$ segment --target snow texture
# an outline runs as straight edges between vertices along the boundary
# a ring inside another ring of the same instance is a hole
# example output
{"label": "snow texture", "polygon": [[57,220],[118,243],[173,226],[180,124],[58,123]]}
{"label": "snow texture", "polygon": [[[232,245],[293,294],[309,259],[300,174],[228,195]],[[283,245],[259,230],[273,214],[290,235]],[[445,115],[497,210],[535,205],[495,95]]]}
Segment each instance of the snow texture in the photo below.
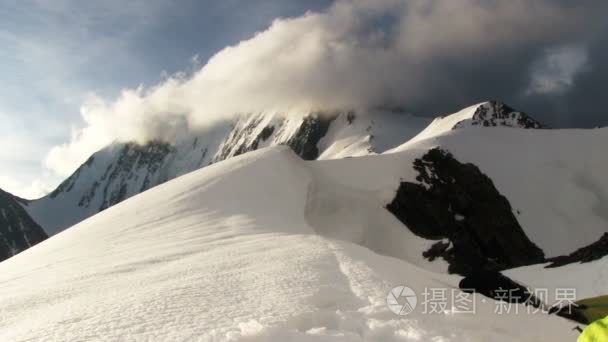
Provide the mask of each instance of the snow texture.
{"label": "snow texture", "polygon": [[[250,134],[232,134],[233,125],[214,138],[205,160],[224,150],[227,133],[234,147],[255,145],[254,140],[261,135],[255,150],[179,176],[200,166],[186,154],[170,152],[159,165],[183,165],[159,168],[157,173],[138,171],[137,165],[156,165],[127,159],[127,199],[63,231],[0,264],[0,341],[60,340],[201,341],[572,341],[577,336],[572,323],[554,315],[495,314],[496,304],[477,295],[476,314],[455,314],[451,310],[429,315],[417,310],[406,316],[397,316],[386,307],[386,296],[393,287],[404,284],[420,295],[426,287],[456,289],[461,277],[446,274],[447,266],[442,260],[426,261],[421,254],[435,242],[417,237],[385,209],[401,181],[416,182],[412,162],[435,146],[448,150],[461,162],[472,162],[492,179],[497,189],[508,198],[525,233],[549,256],[567,254],[598,239],[606,231],[608,182],[605,176],[608,158],[602,150],[608,137],[608,129],[584,130],[528,130],[468,124],[453,130],[457,123],[474,117],[476,106],[436,121],[412,140],[382,154],[376,155],[407,140],[392,141],[360,137],[370,124],[343,113],[334,118],[324,137],[316,143],[321,160],[304,161],[286,146],[271,146],[290,139],[301,128],[298,123],[278,125],[270,134],[263,129],[275,120],[264,115],[260,125],[242,124],[241,128],[253,127]],[[529,286],[577,287],[580,297],[601,294],[608,284],[604,259],[547,270],[538,265],[508,271],[513,278]],[[85,166],[54,203],[55,215],[75,212],[74,203],[106,169]],[[135,196],[133,184],[140,186],[154,174],[172,179]],[[95,156],[91,163],[114,164],[116,145]],[[169,150],[189,147],[201,156],[200,142],[193,139]],[[125,175],[115,178],[121,184]]]}
{"label": "snow texture", "polygon": [[48,340],[293,341],[485,341],[539,340],[568,341],[576,337],[569,323],[559,317],[539,315],[494,314],[495,304],[477,299],[477,315],[455,314],[450,311],[426,315],[416,311],[407,316],[395,316],[386,306],[386,295],[396,285],[407,285],[420,294],[427,287],[455,288],[461,278],[445,274],[445,265],[428,263],[419,256],[432,242],[415,237],[382,207],[390,199],[399,180],[413,178],[411,162],[419,153],[415,150],[386,155],[323,161],[302,161],[288,147],[272,147],[221,162],[163,184],[106,210],[0,264],[0,282],[2,317],[0,321],[0,341]]}

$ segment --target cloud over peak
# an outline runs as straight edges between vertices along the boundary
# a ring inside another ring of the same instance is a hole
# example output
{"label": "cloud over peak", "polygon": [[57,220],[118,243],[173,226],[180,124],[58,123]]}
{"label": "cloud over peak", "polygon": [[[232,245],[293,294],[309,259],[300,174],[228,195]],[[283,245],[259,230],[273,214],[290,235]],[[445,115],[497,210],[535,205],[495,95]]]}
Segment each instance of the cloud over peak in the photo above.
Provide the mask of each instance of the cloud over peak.
{"label": "cloud over peak", "polygon": [[511,98],[549,91],[558,84],[573,86],[575,76],[582,67],[591,65],[586,58],[562,47],[582,44],[602,16],[598,8],[606,8],[602,1],[569,2],[545,0],[534,1],[516,0],[503,1],[459,0],[374,0],[340,0],[323,13],[309,12],[300,17],[276,19],[269,28],[238,44],[221,50],[198,70],[189,75],[176,75],[153,87],[124,90],[117,100],[109,101],[93,96],[80,108],[85,126],[74,128],[70,142],[53,148],[47,157],[46,166],[63,175],[69,174],[92,153],[114,140],[136,140],[142,142],[157,138],[171,140],[184,131],[207,125],[244,113],[273,109],[316,108],[329,109],[381,106],[400,106],[419,113],[438,114],[488,98]]}

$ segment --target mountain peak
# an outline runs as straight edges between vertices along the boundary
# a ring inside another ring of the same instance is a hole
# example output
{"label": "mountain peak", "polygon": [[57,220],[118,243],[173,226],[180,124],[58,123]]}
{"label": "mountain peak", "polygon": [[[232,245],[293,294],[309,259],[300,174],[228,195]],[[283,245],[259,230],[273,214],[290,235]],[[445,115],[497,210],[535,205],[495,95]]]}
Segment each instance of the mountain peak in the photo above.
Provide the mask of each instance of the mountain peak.
{"label": "mountain peak", "polygon": [[446,134],[453,130],[472,126],[495,127],[505,127],[529,129],[536,129],[546,127],[525,113],[516,111],[514,109],[500,101],[488,101],[470,106],[452,114],[435,118],[428,126],[417,135],[401,146],[407,146],[412,143]]}
{"label": "mountain peak", "polygon": [[460,128],[466,126],[475,126],[480,125],[488,127],[493,126],[500,126],[520,128],[531,129],[537,129],[547,127],[525,113],[514,110],[513,108],[500,101],[492,100],[478,105],[470,118],[462,120],[456,123],[452,129]]}

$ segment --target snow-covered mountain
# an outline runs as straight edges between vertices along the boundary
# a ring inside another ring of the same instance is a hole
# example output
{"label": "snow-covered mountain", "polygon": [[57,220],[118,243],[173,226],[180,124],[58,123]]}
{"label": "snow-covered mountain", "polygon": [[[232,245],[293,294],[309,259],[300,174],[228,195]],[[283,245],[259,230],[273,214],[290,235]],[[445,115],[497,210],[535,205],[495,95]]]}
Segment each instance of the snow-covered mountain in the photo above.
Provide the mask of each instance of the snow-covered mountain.
{"label": "snow-covered mountain", "polygon": [[[50,236],[132,196],[184,174],[219,161],[267,146],[288,145],[303,159],[328,159],[350,157],[384,152],[414,137],[411,142],[442,134],[450,130],[466,126],[505,126],[523,128],[540,128],[540,124],[523,113],[517,112],[500,102],[492,101],[469,107],[457,113],[436,119],[428,126],[430,119],[411,115],[399,110],[376,110],[360,113],[350,111],[329,113],[317,112],[295,112],[289,113],[265,112],[243,116],[233,122],[222,122],[182,137],[174,144],[161,141],[153,141],[143,145],[135,143],[114,143],[94,154],[53,192],[38,200],[21,202],[33,221],[39,224]],[[16,241],[10,241],[19,252],[28,246]]]}
{"label": "snow-covered mountain", "polygon": [[524,113],[516,111],[507,105],[499,101],[489,101],[465,108],[458,112],[445,116],[436,118],[423,130],[408,142],[413,143],[413,142],[438,136],[459,128],[479,126],[488,127],[505,127],[529,129],[534,129],[543,128],[542,124]]}
{"label": "snow-covered mountain", "polygon": [[265,112],[242,117],[235,122],[223,122],[183,137],[175,144],[155,140],[142,146],[135,143],[115,143],[94,154],[53,192],[43,198],[26,203],[25,210],[41,225],[50,236],[82,220],[126,199],[171,179],[216,162],[267,146],[288,145],[303,159],[327,159],[381,153],[400,144],[415,135],[431,121],[427,118],[415,116],[396,111],[377,110],[372,113],[291,113]]}
{"label": "snow-covered mountain", "polygon": [[[476,267],[501,269],[524,265],[573,252],[599,240],[607,230],[606,206],[608,157],[602,149],[608,139],[608,129],[582,130],[532,130],[472,125],[453,126],[464,119],[470,121],[484,104],[467,109],[442,127],[406,143],[407,137],[382,154],[358,155],[352,158],[331,158],[344,150],[332,142],[327,148],[321,138],[315,145],[328,160],[305,161],[286,146],[272,146],[231,158],[174,179],[119,203],[0,264],[0,305],[5,313],[0,325],[0,339],[10,341],[38,340],[307,341],[571,341],[577,337],[573,323],[555,315],[527,314],[523,304],[512,304],[519,309],[496,314],[497,303],[475,293],[475,313],[460,313],[450,298],[464,295],[457,288],[462,277],[453,273],[470,273],[459,267],[469,251],[482,260]],[[574,286],[586,296],[602,295],[608,286],[607,257],[588,263],[546,269],[543,264],[529,265],[507,271],[510,277],[535,288],[546,286],[544,276],[551,276],[550,288]],[[418,307],[407,315],[395,315],[387,304],[387,294],[398,285],[409,286],[418,296]],[[423,293],[431,289],[445,289],[449,301],[435,313],[425,312]],[[436,211],[428,211],[427,203],[436,203]],[[335,136],[330,125],[324,137]],[[592,275],[594,280],[572,274]]]}

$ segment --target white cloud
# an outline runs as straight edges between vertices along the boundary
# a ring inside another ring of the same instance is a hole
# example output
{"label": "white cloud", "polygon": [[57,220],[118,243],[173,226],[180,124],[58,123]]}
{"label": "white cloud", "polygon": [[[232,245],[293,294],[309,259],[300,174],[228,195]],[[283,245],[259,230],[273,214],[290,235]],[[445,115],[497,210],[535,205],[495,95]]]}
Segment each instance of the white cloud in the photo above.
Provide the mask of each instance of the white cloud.
{"label": "white cloud", "polygon": [[37,179],[32,182],[18,179],[5,175],[0,174],[0,179],[1,189],[17,196],[28,199],[37,199],[51,192],[54,188],[48,184],[53,184],[57,181],[54,179],[46,179],[47,177],[43,179]]}
{"label": "white cloud", "polygon": [[588,53],[585,47],[581,46],[560,46],[560,47],[548,49],[542,58],[532,65],[531,80],[527,93],[530,94],[535,94],[559,93],[565,91],[573,86],[574,79],[577,74],[589,67],[589,60]]}
{"label": "white cloud", "polygon": [[2,185],[1,189],[13,193],[15,193],[15,191],[21,191],[23,188],[22,184],[16,180],[10,177],[6,176],[0,175],[0,184],[3,184]]}
{"label": "white cloud", "polygon": [[[553,1],[537,1],[532,5],[527,0],[493,1],[467,0],[410,1],[386,0],[342,0],[323,13],[309,13],[297,18],[275,20],[268,30],[219,52],[197,71],[188,76],[177,75],[152,88],[127,90],[113,103],[92,96],[80,109],[85,126],[74,128],[70,142],[53,148],[46,159],[46,166],[66,176],[95,151],[114,140],[130,140],[145,141],[158,138],[171,140],[185,130],[214,123],[241,113],[267,109],[310,108],[334,109],[386,105],[415,105],[447,92],[458,93],[459,85],[450,73],[455,69],[472,70],[486,64],[483,59],[518,57],[521,51],[545,41],[556,41],[585,22],[585,6],[571,6],[566,10]],[[567,18],[569,25],[555,26],[554,22],[565,22]]]}

